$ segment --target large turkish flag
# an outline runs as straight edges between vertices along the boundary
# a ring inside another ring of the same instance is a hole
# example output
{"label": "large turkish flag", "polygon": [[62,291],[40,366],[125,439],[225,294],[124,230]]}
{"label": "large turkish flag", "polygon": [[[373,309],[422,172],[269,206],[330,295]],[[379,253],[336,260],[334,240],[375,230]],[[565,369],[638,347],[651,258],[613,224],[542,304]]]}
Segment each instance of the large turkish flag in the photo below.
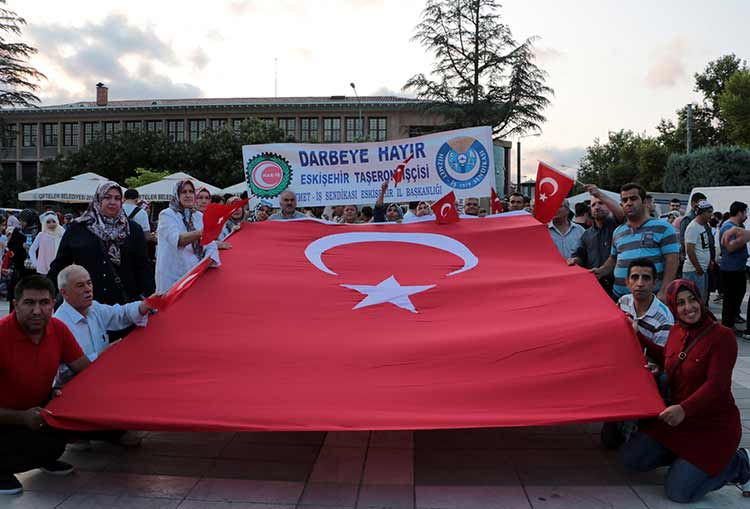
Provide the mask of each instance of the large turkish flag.
{"label": "large turkish flag", "polygon": [[71,429],[108,428],[162,430],[293,430],[404,429],[538,425],[655,415],[664,408],[627,319],[603,292],[593,276],[581,268],[565,266],[545,227],[528,214],[510,214],[481,219],[467,219],[452,225],[438,225],[432,220],[403,224],[337,225],[308,220],[246,224],[232,239],[233,249],[222,253],[222,266],[206,271],[180,299],[106,352],[88,369],[76,377],[50,405],[50,424]]}

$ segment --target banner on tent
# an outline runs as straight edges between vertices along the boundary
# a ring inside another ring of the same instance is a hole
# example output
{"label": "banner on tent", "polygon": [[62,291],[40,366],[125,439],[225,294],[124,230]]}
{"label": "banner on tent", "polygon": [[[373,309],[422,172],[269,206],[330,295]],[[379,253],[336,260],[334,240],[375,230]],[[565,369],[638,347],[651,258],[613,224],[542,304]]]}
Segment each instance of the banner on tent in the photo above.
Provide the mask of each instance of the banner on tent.
{"label": "banner on tent", "polygon": [[396,187],[391,183],[384,200],[400,202],[437,199],[452,191],[460,198],[475,196],[489,196],[494,176],[492,135],[490,127],[476,127],[405,139],[363,143],[331,144],[272,144],[243,146],[245,177],[251,196],[271,201],[277,207],[279,195],[286,189],[296,192],[299,206],[318,206],[340,204],[372,204],[378,199],[382,182],[392,179],[400,165],[402,169],[402,179]]}

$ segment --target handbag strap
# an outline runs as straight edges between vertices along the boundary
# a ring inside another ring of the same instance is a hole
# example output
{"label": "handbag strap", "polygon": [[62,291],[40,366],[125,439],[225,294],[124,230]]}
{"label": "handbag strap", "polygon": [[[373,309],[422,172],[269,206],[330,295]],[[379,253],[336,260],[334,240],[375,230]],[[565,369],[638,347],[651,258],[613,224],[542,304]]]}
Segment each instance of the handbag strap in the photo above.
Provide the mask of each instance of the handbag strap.
{"label": "handbag strap", "polygon": [[680,365],[687,357],[687,355],[692,348],[697,344],[699,340],[714,328],[717,324],[717,322],[712,322],[711,324],[693,339],[678,355],[677,361],[674,365],[673,369],[667,374],[668,379],[672,378],[672,376]]}

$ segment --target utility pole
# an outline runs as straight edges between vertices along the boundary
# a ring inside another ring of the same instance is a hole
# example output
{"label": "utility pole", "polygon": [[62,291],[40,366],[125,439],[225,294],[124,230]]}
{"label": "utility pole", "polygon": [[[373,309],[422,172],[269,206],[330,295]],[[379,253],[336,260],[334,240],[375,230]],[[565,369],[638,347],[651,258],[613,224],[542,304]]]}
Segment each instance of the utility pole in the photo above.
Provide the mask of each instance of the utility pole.
{"label": "utility pole", "polygon": [[687,120],[687,153],[689,154],[693,149],[693,105],[688,103]]}
{"label": "utility pole", "polygon": [[361,141],[364,137],[364,128],[362,114],[362,104],[358,95],[355,85],[352,81],[349,86],[353,89],[358,104],[359,110],[359,129],[357,130],[359,134],[357,141]]}

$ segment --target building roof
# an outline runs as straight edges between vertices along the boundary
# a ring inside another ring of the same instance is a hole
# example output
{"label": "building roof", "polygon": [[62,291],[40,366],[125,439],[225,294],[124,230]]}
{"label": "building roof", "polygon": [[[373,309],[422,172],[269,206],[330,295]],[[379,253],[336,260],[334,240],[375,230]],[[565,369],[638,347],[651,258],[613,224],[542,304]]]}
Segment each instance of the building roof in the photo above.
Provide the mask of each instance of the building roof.
{"label": "building roof", "polygon": [[292,97],[270,98],[206,98],[160,99],[112,100],[105,106],[97,106],[96,101],[86,101],[57,105],[47,105],[34,108],[25,108],[3,109],[2,113],[44,114],[77,111],[110,111],[141,110],[186,109],[249,109],[270,110],[292,108],[313,109],[354,109],[361,108],[395,109],[412,108],[426,102],[417,99],[391,96],[365,96],[359,97],[332,96],[328,97]]}

